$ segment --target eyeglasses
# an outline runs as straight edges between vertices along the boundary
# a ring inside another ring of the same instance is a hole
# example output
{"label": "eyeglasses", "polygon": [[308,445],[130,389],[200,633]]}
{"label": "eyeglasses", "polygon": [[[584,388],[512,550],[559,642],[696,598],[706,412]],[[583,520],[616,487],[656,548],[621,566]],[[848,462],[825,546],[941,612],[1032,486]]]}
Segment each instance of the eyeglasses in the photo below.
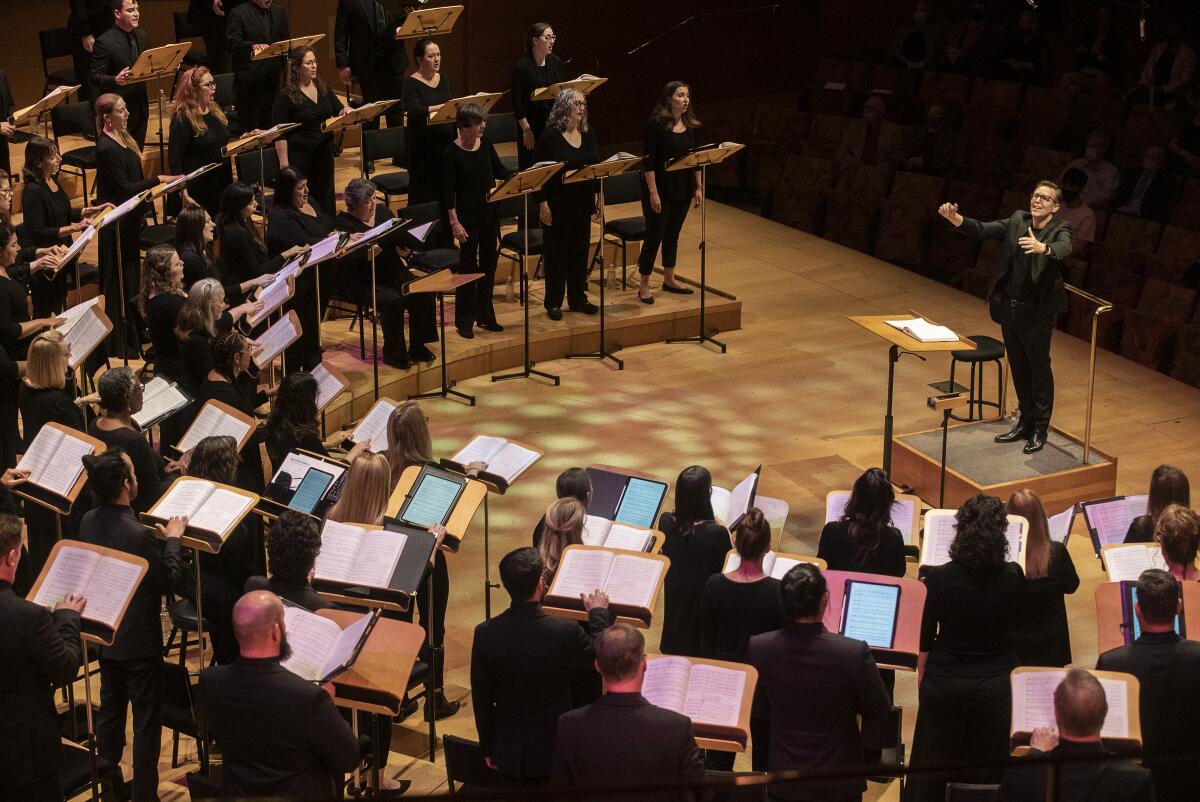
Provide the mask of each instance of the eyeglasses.
{"label": "eyeglasses", "polygon": [[550,34],[543,34],[542,36],[538,37],[544,41],[552,42],[557,40],[556,35]]}
{"label": "eyeglasses", "polygon": [[1037,193],[1033,193],[1031,196],[1031,201],[1049,204],[1058,202],[1055,197]]}
{"label": "eyeglasses", "polygon": [[215,86],[215,82],[210,81],[199,84],[199,88],[204,89],[211,88]]}

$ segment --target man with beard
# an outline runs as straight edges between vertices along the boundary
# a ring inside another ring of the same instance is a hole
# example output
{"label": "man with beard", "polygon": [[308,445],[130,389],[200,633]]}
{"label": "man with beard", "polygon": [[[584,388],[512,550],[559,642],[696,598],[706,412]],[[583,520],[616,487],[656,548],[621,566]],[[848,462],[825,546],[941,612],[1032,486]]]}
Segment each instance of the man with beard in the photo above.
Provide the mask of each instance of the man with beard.
{"label": "man with beard", "polygon": [[231,797],[334,798],[344,776],[358,764],[361,752],[358,740],[332,701],[332,685],[318,686],[288,671],[279,664],[289,656],[283,603],[269,591],[254,591],[241,597],[233,608],[233,627],[241,655],[235,664],[210,668],[200,673],[201,702],[208,727],[223,752],[223,793]]}
{"label": "man with beard", "polygon": [[132,800],[158,800],[158,764],[162,723],[162,632],[160,614],[162,596],[173,589],[184,573],[179,540],[186,527],[186,518],[174,518],[160,528],[165,537],[165,545],[138,521],[131,505],[139,490],[131,457],[119,448],[110,448],[101,455],[84,459],[89,484],[100,504],[82,517],[81,540],[144,558],[149,570],[137,589],[115,635],[113,645],[99,648],[101,686],[97,732],[100,754],[109,764],[114,788],[125,788],[119,764],[126,744],[126,708],[133,703],[133,769]]}

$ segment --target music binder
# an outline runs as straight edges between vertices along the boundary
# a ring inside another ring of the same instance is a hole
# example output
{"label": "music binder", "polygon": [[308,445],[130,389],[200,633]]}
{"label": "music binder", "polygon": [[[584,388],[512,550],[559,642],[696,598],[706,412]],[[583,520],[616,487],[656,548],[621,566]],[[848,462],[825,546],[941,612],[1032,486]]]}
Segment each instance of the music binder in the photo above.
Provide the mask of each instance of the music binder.
{"label": "music binder", "polygon": [[260,149],[272,144],[278,139],[293,130],[301,127],[301,123],[281,123],[258,134],[247,134],[222,146],[222,157],[232,157],[247,151]]}
{"label": "music binder", "polygon": [[543,600],[543,606],[549,613],[582,620],[587,617],[581,596],[600,590],[609,595],[609,609],[621,620],[640,628],[648,628],[652,622],[653,614],[671,560],[664,556],[573,544],[564,550],[550,586]]}
{"label": "music binder", "polygon": [[188,518],[186,531],[182,539],[185,545],[216,554],[233,531],[256,506],[260,498],[257,494],[232,486],[182,475],[176,479],[148,512],[141,515],[143,521],[166,524],[172,517],[184,516]]}
{"label": "music binder", "polygon": [[679,656],[647,655],[647,665],[641,694],[652,704],[685,715],[691,719],[697,744],[707,749],[738,752],[746,750],[750,735],[750,714],[758,677],[757,669],[747,664]]}
{"label": "music binder", "polygon": [[[944,509],[931,509],[925,513],[924,529],[920,549],[919,564],[922,568],[941,565],[950,561],[949,550],[956,534],[956,510]],[[1009,514],[1007,518],[1008,524],[1006,535],[1009,547],[1007,561],[1018,563],[1024,571],[1029,526],[1028,521],[1020,516]]]}
{"label": "music binder", "polygon": [[297,261],[293,270],[275,277],[270,284],[258,288],[255,299],[263,304],[259,312],[250,316],[247,320],[249,327],[255,328],[267,320],[295,295],[295,277],[302,269],[302,261]]}
{"label": "music binder", "polygon": [[158,184],[150,190],[149,200],[153,201],[165,195],[184,189],[194,180],[218,168],[221,164],[214,162],[196,169],[189,173],[178,178],[170,183]]}
{"label": "music binder", "polygon": [[[1027,743],[1034,729],[1040,727],[1057,728],[1053,700],[1054,690],[1065,677],[1068,670],[1062,668],[1018,667],[1010,675],[1012,702],[1010,738],[1015,743]],[[1108,711],[1100,733],[1102,739],[1140,746],[1142,742],[1140,715],[1140,683],[1133,674],[1088,669],[1104,688]]]}
{"label": "music binder", "polygon": [[1148,495],[1121,496],[1081,502],[1079,506],[1083,514],[1096,555],[1100,557],[1103,546],[1123,543],[1129,527],[1135,518],[1147,513],[1148,505]]}
{"label": "music binder", "polygon": [[754,501],[761,474],[761,464],[730,491],[715,485],[710,488],[710,498],[716,522],[724,524],[731,530],[735,528],[754,505]]}
{"label": "music binder", "polygon": [[234,438],[239,452],[243,449],[257,425],[257,421],[253,417],[218,400],[210,399],[202,407],[175,449],[182,453],[189,451],[204,438],[214,436],[230,436]]}
{"label": "music binder", "polygon": [[14,492],[62,514],[68,513],[85,485],[86,475],[82,462],[84,456],[98,455],[107,448],[102,441],[83,432],[56,422],[47,422],[38,433],[15,467],[19,470],[29,471],[29,479],[14,488]]}
{"label": "music binder", "polygon": [[252,344],[261,348],[253,354],[253,359],[256,365],[260,370],[269,364],[300,338],[302,331],[302,327],[296,310],[290,310],[258,337],[253,340]]}
{"label": "music binder", "polygon": [[472,95],[450,99],[439,106],[436,112],[430,114],[427,124],[432,125],[451,123],[455,122],[458,110],[463,106],[469,104],[478,105],[486,116],[505,93],[501,92],[495,93],[479,92]]}
{"label": "music binder", "polygon": [[132,598],[148,571],[148,563],[144,558],[118,550],[76,540],[60,540],[54,544],[47,560],[27,597],[30,602],[52,609],[65,595],[74,594],[85,596],[87,603],[81,615],[82,622],[81,631],[84,637],[105,646],[111,646]]}
{"label": "music binder", "polygon": [[[762,570],[767,575],[780,580],[794,567],[799,564],[812,564],[822,571],[826,571],[827,565],[825,560],[814,556],[772,551],[768,551],[763,557]],[[722,573],[728,573],[738,569],[741,564],[741,559],[736,550],[731,548],[727,553],[722,569]]]}
{"label": "music binder", "polygon": [[331,367],[328,363],[323,361],[313,368],[311,372],[318,385],[317,404],[318,413],[323,412],[336,397],[350,388],[350,382],[343,374]]}
{"label": "music binder", "polygon": [[1101,559],[1109,581],[1136,581],[1144,571],[1151,569],[1169,570],[1165,557],[1160,546],[1156,543],[1108,544],[1101,547]]}
{"label": "music binder", "polygon": [[548,101],[553,100],[563,91],[567,89],[574,89],[587,96],[609,79],[587,74],[583,74],[577,78],[548,85],[534,90],[531,94],[532,101]]}
{"label": "music binder", "polygon": [[369,411],[359,422],[351,434],[350,440],[354,443],[369,442],[369,450],[377,453],[386,451],[388,446],[388,423],[392,414],[400,405],[396,402],[385,398],[381,398],[373,404]]}
{"label": "music binder", "polygon": [[409,609],[428,567],[436,545],[436,537],[427,531],[393,522],[384,527],[362,524],[344,524],[326,521],[321,530],[322,546],[314,567],[313,586],[321,592],[327,591],[365,603],[382,602]]}
{"label": "music binder", "polygon": [[658,530],[634,527],[589,515],[586,517],[581,538],[583,544],[621,550],[640,552],[653,552],[656,544],[660,544],[665,536]]}
{"label": "music binder", "polygon": [[542,452],[527,445],[500,437],[477,435],[454,456],[440,460],[442,465],[465,475],[469,464],[476,461],[486,462],[488,466],[475,477],[492,486],[501,494],[543,456]]}
{"label": "music binder", "polygon": [[140,429],[146,430],[164,420],[191,403],[193,399],[176,383],[167,381],[163,376],[157,376],[143,386],[143,402],[142,409],[131,416]]}
{"label": "music binder", "polygon": [[35,103],[15,111],[10,116],[9,121],[15,126],[19,126],[27,122],[35,123],[39,117],[61,104],[80,89],[82,85],[63,85],[57,87]]}
{"label": "music binder", "polygon": [[380,610],[372,610],[362,615],[352,624],[345,628],[330,620],[281,598],[285,609],[285,626],[292,635],[292,653],[287,659],[279,661],[282,667],[308,681],[323,685],[350,668],[358,658],[379,618]]}
{"label": "music binder", "polygon": [[[905,545],[913,545],[920,528],[921,501],[917,496],[897,494],[891,510],[891,524],[899,530]],[[835,522],[841,519],[851,495],[851,490],[834,490],[826,494],[825,523]]]}

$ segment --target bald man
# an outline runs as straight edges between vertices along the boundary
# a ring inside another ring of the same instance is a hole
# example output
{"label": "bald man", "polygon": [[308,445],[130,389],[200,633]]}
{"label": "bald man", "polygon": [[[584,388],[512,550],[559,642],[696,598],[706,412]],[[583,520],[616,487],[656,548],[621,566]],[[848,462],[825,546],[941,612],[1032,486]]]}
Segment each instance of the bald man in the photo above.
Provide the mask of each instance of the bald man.
{"label": "bald man", "polygon": [[332,702],[330,691],[294,675],[279,664],[291,652],[287,644],[283,602],[269,591],[254,591],[243,596],[233,608],[233,625],[241,656],[233,665],[213,667],[200,673],[201,700],[210,732],[221,747],[224,759],[222,777],[226,796],[271,796],[298,798],[335,797],[344,775],[357,765],[361,754],[359,742]]}

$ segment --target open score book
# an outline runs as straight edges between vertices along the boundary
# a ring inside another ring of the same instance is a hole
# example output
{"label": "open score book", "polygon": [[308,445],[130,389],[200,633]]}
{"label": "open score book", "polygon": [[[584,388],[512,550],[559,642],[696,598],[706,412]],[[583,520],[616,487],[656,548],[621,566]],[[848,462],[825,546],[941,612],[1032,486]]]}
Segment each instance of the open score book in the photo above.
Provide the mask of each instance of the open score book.
{"label": "open score book", "polygon": [[[919,564],[923,566],[938,566],[950,561],[949,549],[956,535],[956,511],[947,509],[933,509],[926,512]],[[1021,516],[1007,515],[1008,525],[1006,532],[1008,547],[1007,561],[1018,563],[1024,571],[1027,540],[1028,522]]]}
{"label": "open score book", "polygon": [[[1028,737],[1038,727],[1057,728],[1053,702],[1054,691],[1067,674],[1064,669],[1017,669],[1011,675],[1012,702],[1011,735]],[[1141,731],[1137,705],[1139,682],[1133,675],[1112,672],[1092,672],[1103,688],[1108,706],[1108,712],[1100,733],[1103,738],[1141,741]]]}
{"label": "open score book", "polygon": [[205,438],[215,436],[231,436],[236,440],[238,452],[244,447],[249,438],[256,423],[253,419],[243,413],[215,400],[209,400],[202,407],[182,439],[176,447],[181,453],[189,451]]}
{"label": "open score book", "polygon": [[611,609],[619,615],[624,615],[649,623],[670,560],[662,556],[640,555],[629,552],[582,546],[569,546],[564,552],[545,600],[546,607],[579,611],[583,610],[581,596],[601,589],[609,596]]}
{"label": "open score book", "polygon": [[28,482],[63,498],[68,498],[83,471],[82,457],[100,452],[99,442],[82,433],[55,423],[50,423],[43,426],[16,467],[30,472]]}
{"label": "open score book", "polygon": [[186,477],[181,477],[174,482],[163,496],[146,515],[152,518],[165,521],[176,516],[187,516],[187,534],[219,547],[258,501],[257,495],[206,480]]}
{"label": "open score book", "polygon": [[482,461],[487,463],[486,469],[480,473],[479,478],[488,481],[505,489],[542,457],[541,453],[500,437],[479,435],[474,438],[462,449],[448,460],[443,460],[443,464],[464,473],[471,462]]}
{"label": "open score book", "polygon": [[176,383],[170,382],[158,375],[143,386],[143,408],[131,417],[142,430],[166,418],[186,406],[191,400],[189,396],[181,390]]}
{"label": "open score book", "polygon": [[1123,496],[1084,502],[1080,504],[1093,544],[1094,551],[1099,555],[1103,546],[1123,543],[1130,525],[1135,518],[1148,512],[1148,495]]}
{"label": "open score book", "polygon": [[387,450],[387,425],[393,411],[398,408],[398,404],[385,398],[379,398],[352,432],[351,439],[356,444],[366,441],[370,442],[369,449],[373,452],[383,452]]}
{"label": "open score book", "polygon": [[956,342],[960,339],[950,328],[929,322],[922,317],[909,319],[887,320],[887,325],[897,329],[922,342]]}
{"label": "open score book", "polygon": [[618,523],[597,516],[587,515],[585,521],[581,539],[585,545],[598,546],[615,549],[638,552],[647,552],[651,550],[657,536],[654,531]]}
{"label": "open score book", "polygon": [[753,505],[761,470],[761,465],[748,476],[736,485],[731,491],[714,485],[711,489],[710,498],[713,509],[715,520],[730,528],[734,527]]}
{"label": "open score book", "polygon": [[287,660],[281,661],[280,665],[303,679],[323,685],[353,665],[366,642],[379,616],[378,609],[366,613],[344,630],[335,622],[294,605],[285,604],[285,626],[292,653]]}
{"label": "open score book", "polygon": [[1109,581],[1137,581],[1142,572],[1151,569],[1169,570],[1161,548],[1157,543],[1133,543],[1102,546],[1101,555]]}
{"label": "open score book", "polygon": [[680,713],[690,718],[698,737],[722,737],[745,743],[748,736],[749,711],[743,703],[752,696],[758,675],[751,666],[733,663],[698,662],[686,657],[672,656],[649,656],[641,694],[654,705]]}
{"label": "open score book", "polygon": [[85,596],[87,603],[82,615],[85,632],[98,636],[105,644],[111,644],[124,612],[149,568],[144,558],[78,541],[59,541],[55,546],[46,565],[31,592],[30,600],[51,609],[69,593]]}
{"label": "open score book", "polygon": [[[763,572],[769,576],[782,580],[789,570],[799,564],[806,563],[815,565],[824,572],[827,566],[825,561],[815,557],[796,554],[768,551],[764,556],[762,564]],[[741,561],[736,549],[731,549],[727,554],[722,569],[722,573],[727,573],[740,567]]]}

